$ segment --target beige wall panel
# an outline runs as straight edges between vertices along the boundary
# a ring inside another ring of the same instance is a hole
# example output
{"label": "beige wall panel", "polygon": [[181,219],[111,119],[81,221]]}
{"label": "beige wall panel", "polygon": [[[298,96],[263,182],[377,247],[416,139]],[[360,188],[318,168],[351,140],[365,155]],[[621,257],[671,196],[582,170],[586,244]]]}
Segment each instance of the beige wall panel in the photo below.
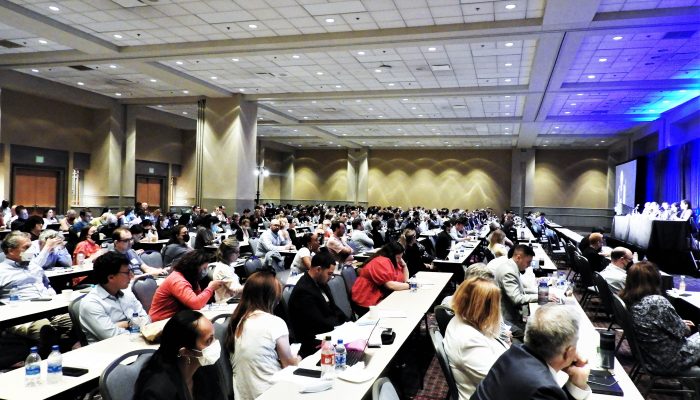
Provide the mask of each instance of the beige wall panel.
{"label": "beige wall panel", "polygon": [[296,152],[294,171],[295,175],[294,194],[295,199],[302,200],[346,201],[347,193],[347,150],[324,150],[305,150]]}
{"label": "beige wall panel", "polygon": [[608,201],[607,188],[608,156],[605,150],[549,150],[545,151],[537,151],[535,160],[535,206],[547,207],[606,208]]}
{"label": "beige wall panel", "polygon": [[376,150],[369,153],[368,192],[368,204],[401,206],[406,207],[418,205],[429,207],[467,208],[471,209],[490,206],[497,210],[505,209],[510,198],[511,150],[477,151],[451,150],[408,150],[404,151]]}
{"label": "beige wall panel", "polygon": [[182,164],[182,130],[148,121],[136,120],[136,160],[142,160],[174,164]]}
{"label": "beige wall panel", "polygon": [[195,162],[196,156],[195,152],[196,144],[196,131],[182,131],[182,147],[181,156],[182,166],[181,175],[177,180],[174,192],[174,204],[179,205],[193,205],[195,198],[195,179],[196,167]]}
{"label": "beige wall panel", "polygon": [[[281,196],[281,186],[282,176],[285,172],[282,167],[282,161],[283,153],[266,148],[264,154],[264,166],[271,173],[268,177],[261,178],[261,199],[270,199],[278,202]],[[257,176],[255,183],[257,186]]]}

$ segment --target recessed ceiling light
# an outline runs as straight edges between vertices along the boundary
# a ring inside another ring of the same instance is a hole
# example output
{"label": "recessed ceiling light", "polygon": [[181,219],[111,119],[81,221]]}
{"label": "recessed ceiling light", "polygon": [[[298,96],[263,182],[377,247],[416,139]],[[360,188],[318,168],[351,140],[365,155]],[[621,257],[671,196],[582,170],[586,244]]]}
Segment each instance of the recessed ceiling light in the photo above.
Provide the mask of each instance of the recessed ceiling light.
{"label": "recessed ceiling light", "polygon": [[572,112],[568,111],[563,112],[566,114],[570,114]]}
{"label": "recessed ceiling light", "polygon": [[118,93],[115,93],[116,96],[122,96],[122,93],[116,92]]}
{"label": "recessed ceiling light", "polygon": [[396,85],[394,83],[390,83],[389,82],[388,86],[392,87]]}
{"label": "recessed ceiling light", "polygon": [[571,106],[575,106],[578,104],[576,103],[570,103]]}
{"label": "recessed ceiling light", "polygon": [[364,51],[358,51],[357,54],[358,55],[362,56],[366,54]]}
{"label": "recessed ceiling light", "polygon": [[48,41],[47,41],[43,39],[39,39],[38,42],[40,44],[44,45],[48,44]]}
{"label": "recessed ceiling light", "polygon": [[397,131],[402,131],[402,129],[401,128],[397,128]]}
{"label": "recessed ceiling light", "polygon": [[149,81],[154,83],[158,81],[155,79],[149,79],[151,80]]}
{"label": "recessed ceiling light", "polygon": [[329,141],[329,144],[333,144],[333,142],[331,141]]}
{"label": "recessed ceiling light", "polygon": [[433,52],[437,50],[435,47],[429,47],[428,50],[429,52]]}
{"label": "recessed ceiling light", "polygon": [[323,72],[319,71],[318,72],[317,70],[316,75],[320,75],[318,76],[325,74]]}
{"label": "recessed ceiling light", "polygon": [[333,18],[326,18],[325,21],[327,23],[334,23],[335,21],[335,19]]}
{"label": "recessed ceiling light", "polygon": [[559,129],[560,127],[559,126],[555,126],[554,129]]}
{"label": "recessed ceiling light", "polygon": [[108,66],[110,67],[108,68],[115,69],[118,67],[116,65],[112,64]]}
{"label": "recessed ceiling light", "polygon": [[342,88],[342,85],[335,85],[335,88]]}
{"label": "recessed ceiling light", "polygon": [[605,140],[601,140],[600,143],[605,143]]}
{"label": "recessed ceiling light", "polygon": [[290,109],[288,109],[287,112],[291,112],[290,113],[294,111]]}
{"label": "recessed ceiling light", "polygon": [[37,69],[33,69],[30,71],[37,73],[40,71]]}
{"label": "recessed ceiling light", "polygon": [[577,96],[583,96],[583,93],[577,93]]}
{"label": "recessed ceiling light", "polygon": [[506,108],[510,108],[510,105],[506,104],[505,106]]}
{"label": "recessed ceiling light", "polygon": [[298,132],[298,129],[294,129],[293,132]]}
{"label": "recessed ceiling light", "polygon": [[416,107],[411,107],[411,110],[416,110]]}
{"label": "recessed ceiling light", "polygon": [[381,73],[383,71],[380,69],[375,69],[376,74],[377,73]]}
{"label": "recessed ceiling light", "polygon": [[419,114],[418,117],[423,117],[423,114]]}
{"label": "recessed ceiling light", "polygon": [[404,102],[409,100],[406,98],[405,98],[401,100],[404,101]]}
{"label": "recessed ceiling light", "polygon": [[670,102],[669,100],[664,100],[662,103],[666,104]]}
{"label": "recessed ceiling light", "polygon": [[503,128],[506,130],[507,130],[511,129],[508,127]]}
{"label": "recessed ceiling light", "polygon": [[504,46],[508,47],[512,47],[514,44],[512,42],[508,42],[504,44],[506,45]]}
{"label": "recessed ceiling light", "polygon": [[52,6],[54,5],[47,7],[52,11],[56,12],[60,11],[60,8],[56,6]]}
{"label": "recessed ceiling light", "polygon": [[189,113],[185,111],[182,112],[183,115],[187,115]]}
{"label": "recessed ceiling light", "polygon": [[359,103],[363,100],[358,99],[355,100],[356,103]]}
{"label": "recessed ceiling light", "polygon": [[362,141],[362,144],[366,144],[366,141]]}
{"label": "recessed ceiling light", "polygon": [[511,79],[509,78],[507,78],[503,81],[507,82],[511,82]]}
{"label": "recessed ceiling light", "polygon": [[370,111],[373,111],[373,108],[371,107],[367,109]]}
{"label": "recessed ceiling light", "polygon": [[239,90],[240,92],[244,92],[245,90],[245,88],[240,88]]}
{"label": "recessed ceiling light", "polygon": [[506,116],[509,116],[511,114],[509,113],[505,113]]}
{"label": "recessed ceiling light", "polygon": [[178,65],[183,65],[184,64],[183,61],[176,61],[175,63]]}
{"label": "recessed ceiling light", "polygon": [[505,66],[507,67],[511,67],[512,65],[512,63],[506,63]]}
{"label": "recessed ceiling light", "polygon": [[383,115],[379,115],[378,118],[383,118]]}
{"label": "recessed ceiling light", "polygon": [[122,39],[123,37],[122,35],[118,34],[114,34],[113,37],[117,39]]}
{"label": "recessed ceiling light", "polygon": [[294,59],[298,59],[301,57],[298,55],[292,55],[292,58]]}
{"label": "recessed ceiling light", "polygon": [[414,142],[417,144],[418,144],[422,143],[419,141]]}
{"label": "recessed ceiling light", "polygon": [[187,90],[183,90],[182,93],[185,94],[189,94],[189,91]]}
{"label": "recessed ceiling light", "polygon": [[478,147],[481,145],[477,144],[474,146]]}
{"label": "recessed ceiling light", "polygon": [[511,10],[516,8],[516,5],[514,4],[507,4],[505,7],[506,9]]}
{"label": "recessed ceiling light", "polygon": [[240,61],[239,58],[232,58],[231,60],[234,62],[236,62]]}
{"label": "recessed ceiling light", "polygon": [[219,78],[216,76],[212,76],[211,78],[212,80],[216,80]]}
{"label": "recessed ceiling light", "polygon": [[82,82],[77,82],[77,85],[82,86],[85,84]]}
{"label": "recessed ceiling light", "polygon": [[615,36],[614,38],[613,36],[613,40],[617,40],[615,41],[620,40],[624,38],[621,36]]}
{"label": "recessed ceiling light", "polygon": [[657,111],[653,109],[651,109],[650,108],[649,112],[653,113]]}
{"label": "recessed ceiling light", "polygon": [[259,27],[255,24],[250,24],[247,26],[251,29],[256,29]]}
{"label": "recessed ceiling light", "polygon": [[679,89],[679,93],[684,93],[687,91],[684,89],[680,90]]}
{"label": "recessed ceiling light", "polygon": [[599,58],[599,60],[597,61],[602,62],[606,62],[607,60],[607,58]]}
{"label": "recessed ceiling light", "polygon": [[547,144],[543,144],[543,147],[547,147]]}
{"label": "recessed ceiling light", "polygon": [[507,99],[511,97],[510,95],[509,95],[503,96]]}
{"label": "recessed ceiling light", "polygon": [[588,75],[587,78],[590,79],[594,79],[597,77],[594,75]]}
{"label": "recessed ceiling light", "polygon": [[309,117],[308,116],[304,116],[303,119],[309,119]]}
{"label": "recessed ceiling light", "polygon": [[164,106],[160,105],[157,105],[158,108],[162,108]]}

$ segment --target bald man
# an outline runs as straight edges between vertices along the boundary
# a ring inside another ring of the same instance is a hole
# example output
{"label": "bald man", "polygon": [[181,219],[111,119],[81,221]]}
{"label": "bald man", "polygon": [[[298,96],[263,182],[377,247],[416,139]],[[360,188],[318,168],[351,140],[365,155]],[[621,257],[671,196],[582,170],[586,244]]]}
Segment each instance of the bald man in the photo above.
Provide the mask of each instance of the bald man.
{"label": "bald man", "polygon": [[589,247],[583,250],[582,253],[583,255],[588,261],[592,271],[597,272],[601,272],[608,265],[609,261],[606,257],[600,254],[604,243],[603,239],[603,235],[599,233],[591,233],[589,237]]}
{"label": "bald man", "polygon": [[629,249],[622,247],[617,247],[611,251],[611,262],[600,274],[606,281],[611,288],[613,292],[617,294],[624,289],[626,280],[626,270],[634,263],[633,258],[633,254]]}

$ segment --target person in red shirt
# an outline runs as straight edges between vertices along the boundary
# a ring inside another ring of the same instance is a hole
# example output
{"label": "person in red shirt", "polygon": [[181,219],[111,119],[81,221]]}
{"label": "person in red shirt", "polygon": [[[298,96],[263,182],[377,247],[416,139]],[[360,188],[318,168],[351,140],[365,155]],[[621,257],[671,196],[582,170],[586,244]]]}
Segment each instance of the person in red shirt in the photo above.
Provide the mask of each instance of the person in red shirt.
{"label": "person in red shirt", "polygon": [[183,255],[173,266],[173,271],[156,290],[149,313],[150,318],[154,322],[172,317],[177,312],[184,309],[198,310],[204,307],[217,289],[225,282],[221,280],[212,280],[204,290],[200,288],[199,281],[206,277],[208,265],[213,260],[205,250],[196,250]]}
{"label": "person in red shirt", "polygon": [[396,242],[390,241],[376,252],[373,256],[369,258],[362,269],[352,289],[352,299],[356,306],[356,311],[362,315],[368,311],[370,306],[376,305],[393,291],[404,290],[409,290],[409,285],[407,282],[409,275],[408,269],[406,264],[402,258],[404,252],[404,248],[400,243]]}
{"label": "person in red shirt", "polygon": [[73,252],[73,261],[74,265],[78,265],[78,254],[83,254],[85,260],[93,261],[102,254],[105,252],[101,250],[101,246],[96,243],[99,239],[99,234],[96,226],[90,226],[82,229],[79,238],[79,242],[76,246]]}

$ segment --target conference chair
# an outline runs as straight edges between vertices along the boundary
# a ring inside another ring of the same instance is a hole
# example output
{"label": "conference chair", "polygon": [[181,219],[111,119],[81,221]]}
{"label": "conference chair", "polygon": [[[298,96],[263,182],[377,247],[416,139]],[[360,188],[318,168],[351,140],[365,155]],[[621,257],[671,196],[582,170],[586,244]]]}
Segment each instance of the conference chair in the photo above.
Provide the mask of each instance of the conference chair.
{"label": "conference chair", "polygon": [[[214,365],[219,376],[219,382],[221,386],[221,389],[227,399],[232,400],[234,399],[233,385],[232,370],[232,366],[230,362],[230,355],[228,350],[225,346],[228,324],[225,317],[223,323],[218,323],[212,320],[214,327],[214,333],[215,337],[219,342],[221,346],[221,353],[219,359]],[[215,320],[220,319],[218,315]]]}
{"label": "conference chair", "polygon": [[597,289],[593,280],[593,272],[588,261],[584,256],[575,253],[575,263],[577,266],[580,277],[579,281],[583,292],[583,295],[580,303],[582,308],[586,307],[593,297],[598,295]]}
{"label": "conference chair", "polygon": [[143,262],[149,266],[155,268],[163,268],[163,259],[161,253],[158,251],[152,250],[143,252],[140,256]]}
{"label": "conference chair", "polygon": [[593,275],[595,285],[602,304],[603,310],[607,316],[611,319],[611,322],[607,329],[611,330],[616,321],[614,319],[612,291],[606,280],[598,272],[594,272]]}
{"label": "conference chair", "polygon": [[288,279],[291,274],[291,269],[285,269],[280,271],[276,272],[276,277],[281,284],[284,285],[286,284]]}
{"label": "conference chair", "polygon": [[289,307],[288,309],[289,302],[294,286],[292,285],[284,285],[282,292],[282,298],[279,304],[281,308],[283,314],[283,318],[286,322],[289,330],[290,342],[291,343],[293,342],[294,336],[292,325],[289,319]]}
{"label": "conference chair", "polygon": [[347,294],[350,298],[352,294],[352,288],[357,278],[357,272],[354,267],[347,265],[342,267],[340,272],[346,287]]}
{"label": "conference chair", "polygon": [[354,315],[352,309],[351,302],[347,292],[346,287],[344,280],[342,276],[333,276],[328,283],[329,288],[332,296],[335,303],[345,315],[349,320],[355,320]]}
{"label": "conference chair", "polygon": [[263,264],[261,259],[254,256],[252,256],[247,260],[245,261],[243,270],[244,274],[244,278],[246,278],[262,268]]}
{"label": "conference chair", "polygon": [[459,395],[451,368],[449,364],[449,361],[443,345],[443,337],[439,330],[434,330],[431,335],[432,342],[438,361],[448,384],[449,389],[445,400],[458,400]]}
{"label": "conference chair", "polygon": [[81,325],[79,317],[80,313],[80,301],[84,298],[85,294],[84,294],[69,303],[68,307],[68,311],[72,324],[72,328],[82,347],[88,345],[88,341],[84,332]]}
{"label": "conference chair", "polygon": [[1,252],[0,253],[0,263],[4,261],[5,259],[5,254]]}
{"label": "conference chair", "polygon": [[158,286],[157,282],[154,277],[150,276],[140,279],[135,279],[132,284],[132,292],[137,299],[142,305],[145,311],[148,312],[152,303],[153,298]]}
{"label": "conference chair", "polygon": [[570,268],[569,272],[567,275],[567,280],[571,280],[572,284],[576,284],[580,276],[577,265],[576,266],[575,254],[577,254],[577,248],[575,244],[570,242],[565,245],[565,249],[567,257],[567,262]]}
{"label": "conference chair", "polygon": [[389,379],[385,377],[381,377],[375,381],[372,387],[372,400],[399,400],[400,398],[397,393],[395,388]]}
{"label": "conference chair", "polygon": [[[639,346],[633,324],[631,315],[625,304],[621,298],[613,293],[613,306],[616,312],[621,318],[621,324],[632,354],[635,359],[635,364],[630,372],[630,378],[634,381],[638,381],[641,375],[646,373],[650,378],[650,383],[645,393],[642,393],[644,398],[647,398],[648,394],[652,392],[658,393],[690,395],[693,399],[700,399],[700,367],[694,366],[687,370],[678,373],[660,374],[649,371],[644,361],[644,358]],[[659,379],[670,380],[678,382],[677,388],[668,388],[666,384],[660,388],[656,388],[656,384]]]}
{"label": "conference chair", "polygon": [[[141,370],[155,351],[155,349],[138,349],[127,353],[119,357],[108,365],[102,373],[99,380],[99,389],[103,400],[131,400],[134,398],[135,384]],[[134,356],[138,356],[135,361],[129,364],[122,364],[122,362]]]}
{"label": "conference chair", "polygon": [[434,309],[435,316],[440,334],[444,336],[447,327],[449,323],[454,316],[454,311],[449,307],[445,305],[437,305]]}

